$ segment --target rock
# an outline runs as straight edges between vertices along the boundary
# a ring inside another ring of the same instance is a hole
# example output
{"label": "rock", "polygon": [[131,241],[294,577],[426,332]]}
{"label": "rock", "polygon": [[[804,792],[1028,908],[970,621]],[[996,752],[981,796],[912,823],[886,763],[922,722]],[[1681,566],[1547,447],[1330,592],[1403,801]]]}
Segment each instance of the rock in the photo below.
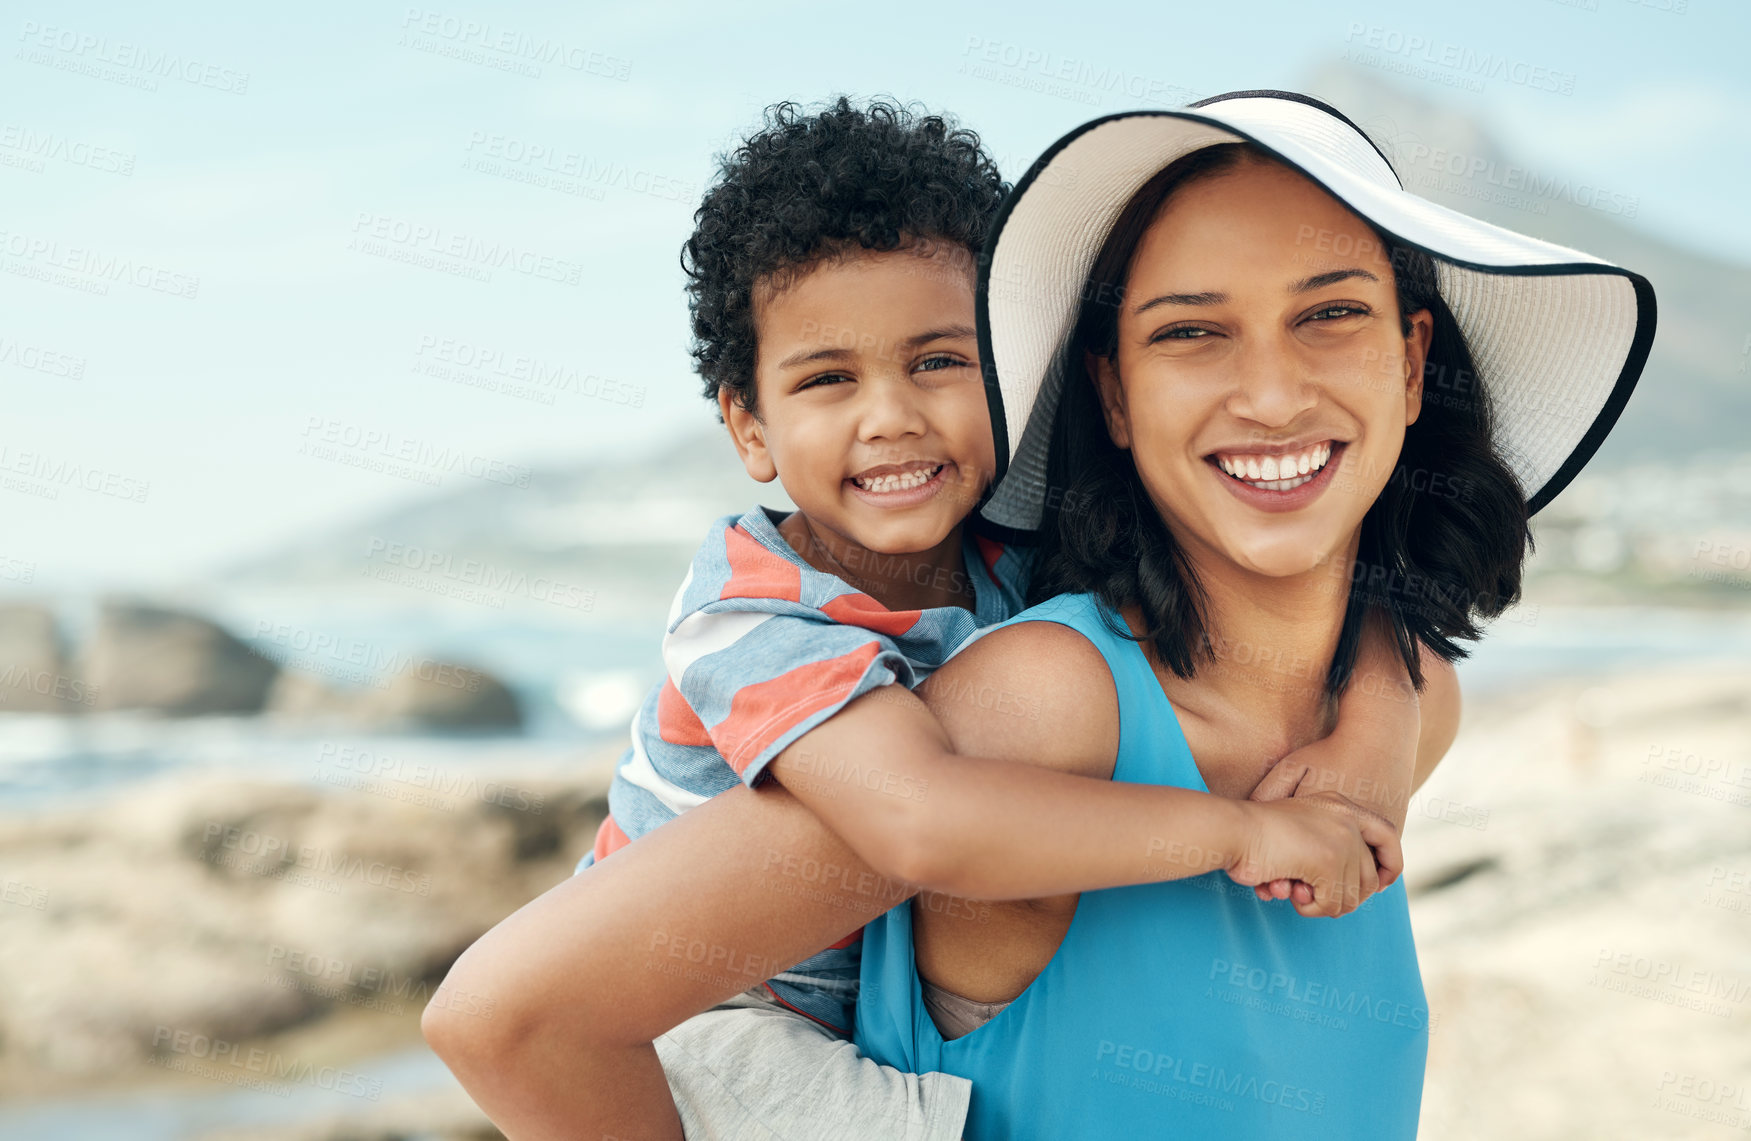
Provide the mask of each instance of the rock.
{"label": "rock", "polygon": [[70,676],[55,617],[47,607],[38,604],[18,603],[0,605],[0,712],[77,713],[93,702],[93,693],[83,680]]}
{"label": "rock", "polygon": [[359,697],[356,692],[328,685],[313,675],[287,668],[281,671],[271,687],[262,711],[264,715],[284,720],[347,725],[355,721]]}
{"label": "rock", "polygon": [[440,797],[421,773],[418,787],[380,780],[349,791],[177,776],[139,787],[109,805],[0,822],[0,1061],[8,1070],[106,1076],[149,1062],[169,1066],[179,1039],[245,1042],[319,1020],[343,1008],[413,1018],[461,950],[516,907],[566,877],[585,850],[606,808],[606,764],[581,783],[518,786],[514,779],[449,773]]}
{"label": "rock", "polygon": [[96,710],[141,709],[174,716],[259,713],[280,667],[213,622],[195,614],[143,604],[111,601],[104,603],[96,631],[85,649],[82,672],[95,691]]}
{"label": "rock", "polygon": [[482,670],[445,663],[421,661],[379,687],[338,688],[310,675],[286,669],[275,681],[262,712],[281,720],[314,722],[367,731],[448,730],[520,730],[523,712],[514,694],[499,679]]}
{"label": "rock", "polygon": [[425,661],[408,666],[384,688],[363,691],[354,714],[361,727],[372,729],[423,727],[443,729],[516,729],[522,726],[522,712],[516,697],[501,681],[486,672],[458,665]]}

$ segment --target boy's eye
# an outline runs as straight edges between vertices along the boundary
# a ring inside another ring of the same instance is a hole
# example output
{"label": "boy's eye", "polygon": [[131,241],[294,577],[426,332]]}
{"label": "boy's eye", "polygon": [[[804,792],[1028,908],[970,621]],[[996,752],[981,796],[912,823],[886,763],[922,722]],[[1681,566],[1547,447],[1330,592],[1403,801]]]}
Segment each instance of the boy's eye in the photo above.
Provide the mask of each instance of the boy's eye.
{"label": "boy's eye", "polygon": [[801,391],[816,387],[835,384],[843,381],[849,382],[850,378],[842,374],[830,373],[806,379],[798,385],[795,391]]}
{"label": "boy's eye", "polygon": [[971,363],[961,358],[947,355],[938,355],[925,358],[914,367],[918,371],[940,371],[947,368],[964,367],[971,367]]}

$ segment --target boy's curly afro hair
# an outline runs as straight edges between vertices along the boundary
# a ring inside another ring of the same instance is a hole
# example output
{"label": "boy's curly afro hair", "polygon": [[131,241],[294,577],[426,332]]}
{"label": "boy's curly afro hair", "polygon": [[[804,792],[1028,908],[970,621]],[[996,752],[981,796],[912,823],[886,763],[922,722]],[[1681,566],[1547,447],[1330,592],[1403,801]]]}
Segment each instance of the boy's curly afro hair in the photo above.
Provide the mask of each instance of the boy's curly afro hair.
{"label": "boy's curly afro hair", "polygon": [[765,127],[726,158],[695,215],[695,231],[682,250],[681,265],[687,274],[695,362],[709,400],[728,387],[743,408],[755,409],[755,285],[776,275],[781,284],[788,274],[853,248],[887,252],[919,242],[942,241],[978,254],[1007,187],[976,134],[943,117],[878,99],[861,109],[842,96],[825,109],[812,114],[787,101],[766,109]]}

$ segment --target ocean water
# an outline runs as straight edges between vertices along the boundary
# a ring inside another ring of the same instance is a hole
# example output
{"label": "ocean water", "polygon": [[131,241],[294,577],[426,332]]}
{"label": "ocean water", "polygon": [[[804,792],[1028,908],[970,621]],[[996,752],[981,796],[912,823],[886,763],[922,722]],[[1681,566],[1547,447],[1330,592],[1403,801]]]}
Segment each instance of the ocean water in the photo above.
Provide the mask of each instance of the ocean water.
{"label": "ocean water", "polygon": [[[232,1088],[213,1081],[211,1089],[159,1089],[109,1092],[23,1105],[0,1106],[0,1141],[180,1141],[223,1128],[234,1131],[284,1125],[315,1117],[348,1116],[382,1103],[455,1085],[439,1058],[421,1047],[361,1062],[348,1068],[373,1079],[368,1091],[377,1095],[368,1101],[357,1090],[368,1088],[357,1082],[354,1090],[324,1089],[313,1083],[288,1084],[263,1081],[258,1088]],[[236,1067],[238,1081],[254,1077],[247,1069]],[[417,1134],[409,1134],[406,1141],[421,1141]]]}
{"label": "ocean water", "polygon": [[[289,669],[306,672],[337,686],[356,686],[386,679],[407,663],[429,660],[478,666],[508,684],[523,707],[525,724],[520,732],[410,734],[342,731],[251,716],[163,718],[126,711],[73,717],[23,714],[0,716],[0,813],[77,803],[171,771],[220,770],[255,777],[317,782],[335,745],[368,750],[411,764],[441,764],[446,772],[514,769],[522,775],[566,775],[580,760],[624,739],[635,705],[661,676],[661,616],[577,622],[543,614],[469,613],[422,607],[395,609],[376,603],[285,596],[212,598],[201,610]],[[57,608],[76,645],[94,621],[95,604],[78,599]]]}
{"label": "ocean water", "polygon": [[1565,680],[1606,676],[1644,669],[1685,668],[1708,663],[1751,665],[1751,610],[1714,610],[1655,607],[1559,607],[1524,605],[1497,620],[1457,669],[1465,692],[1482,696]]}
{"label": "ocean water", "polygon": [[[233,599],[208,608],[231,629],[294,668],[333,677],[336,662],[355,676],[357,660],[389,667],[421,656],[479,666],[501,678],[516,692],[527,716],[522,733],[378,734],[335,731],[250,717],[164,719],[124,712],[73,718],[25,715],[0,716],[0,813],[80,802],[171,771],[218,770],[251,776],[317,782],[336,745],[372,751],[411,764],[434,764],[455,773],[515,770],[521,775],[562,777],[576,771],[580,760],[624,741],[632,712],[652,684],[661,680],[660,617],[578,624],[492,612],[476,615],[306,600],[271,604]],[[1522,608],[1497,622],[1458,670],[1465,693],[1476,698],[1562,679],[1608,676],[1621,671],[1720,662],[1751,663],[1751,613],[1647,608]]]}

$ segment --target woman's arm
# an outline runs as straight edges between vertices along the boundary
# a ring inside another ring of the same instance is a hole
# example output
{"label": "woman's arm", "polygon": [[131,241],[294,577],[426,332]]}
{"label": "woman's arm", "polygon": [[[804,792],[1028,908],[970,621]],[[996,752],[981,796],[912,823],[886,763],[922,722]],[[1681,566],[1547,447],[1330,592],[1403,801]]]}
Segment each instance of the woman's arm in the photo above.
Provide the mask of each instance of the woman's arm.
{"label": "woman's arm", "polygon": [[658,1035],[849,935],[881,912],[911,896],[911,888],[880,879],[812,813],[778,787],[754,792],[738,785],[666,824],[525,905],[473,944],[455,963],[421,1019],[425,1038],[483,1110],[512,1141],[572,1141],[578,1137],[681,1141],[682,1130],[652,1042]]}

